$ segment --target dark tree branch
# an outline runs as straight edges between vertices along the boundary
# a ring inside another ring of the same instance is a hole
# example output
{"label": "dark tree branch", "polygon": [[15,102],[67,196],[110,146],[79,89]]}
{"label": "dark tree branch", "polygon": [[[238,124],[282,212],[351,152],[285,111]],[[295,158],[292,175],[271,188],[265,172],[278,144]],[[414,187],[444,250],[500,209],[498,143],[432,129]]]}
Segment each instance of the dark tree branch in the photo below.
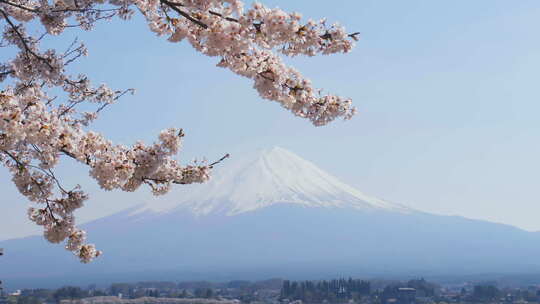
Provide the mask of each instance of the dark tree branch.
{"label": "dark tree branch", "polygon": [[207,25],[199,20],[196,19],[187,13],[179,9],[178,7],[182,7],[183,5],[165,0],[160,0],[161,2],[162,3],[166,5],[175,11],[182,16],[189,20],[205,29],[208,29],[208,25]]}
{"label": "dark tree branch", "polygon": [[6,0],[0,0],[0,3],[3,3],[12,6],[28,11],[36,13],[39,11],[28,7],[17,4]]}
{"label": "dark tree branch", "polygon": [[212,168],[216,165],[220,163],[226,159],[230,157],[230,154],[227,153],[227,154],[223,156],[223,157],[216,161],[210,164],[209,167]]}
{"label": "dark tree branch", "polygon": [[54,69],[50,63],[47,59],[41,56],[36,54],[28,45],[25,38],[22,35],[19,31],[17,26],[12,22],[7,14],[4,10],[0,9],[0,12],[3,16],[6,21],[15,32],[16,34],[19,38],[25,49],[27,55],[29,53],[34,56],[38,59],[46,63],[52,71]]}

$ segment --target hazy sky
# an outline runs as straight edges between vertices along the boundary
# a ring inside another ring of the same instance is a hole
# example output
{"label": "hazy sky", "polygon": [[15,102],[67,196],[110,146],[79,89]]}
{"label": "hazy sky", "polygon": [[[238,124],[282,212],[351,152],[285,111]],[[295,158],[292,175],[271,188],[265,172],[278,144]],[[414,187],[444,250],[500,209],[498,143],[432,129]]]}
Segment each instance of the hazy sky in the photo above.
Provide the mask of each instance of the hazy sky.
{"label": "hazy sky", "polygon": [[[152,141],[161,129],[173,126],[184,128],[186,134],[183,160],[204,156],[213,160],[230,151],[234,157],[242,157],[242,152],[278,145],[291,150],[366,193],[428,212],[452,214],[510,224],[529,230],[540,230],[538,184],[540,172],[539,112],[540,34],[540,2],[536,0],[506,1],[485,0],[469,1],[413,1],[347,0],[338,1],[298,0],[293,1],[273,0],[264,3],[318,18],[327,17],[330,22],[339,21],[351,31],[361,31],[362,37],[352,54],[287,60],[302,71],[318,86],[330,92],[352,97],[360,112],[353,120],[316,128],[307,121],[291,115],[276,104],[261,100],[251,86],[251,82],[215,66],[217,59],[199,55],[186,44],[172,44],[150,32],[142,20],[103,22],[90,33],[71,32],[87,43],[91,55],[73,67],[74,72],[85,71],[97,83],[106,82],[113,88],[137,88],[137,95],[124,98],[105,112],[94,128],[116,142],[131,144],[137,139]],[[100,191],[86,171],[69,161],[59,172],[67,184],[81,183],[93,197],[78,214],[81,220],[88,220],[114,212],[148,199],[147,190],[132,194]],[[0,240],[38,231],[26,218],[27,202],[18,194],[5,169],[0,168],[0,204]],[[70,38],[59,38],[59,44],[68,47]]]}

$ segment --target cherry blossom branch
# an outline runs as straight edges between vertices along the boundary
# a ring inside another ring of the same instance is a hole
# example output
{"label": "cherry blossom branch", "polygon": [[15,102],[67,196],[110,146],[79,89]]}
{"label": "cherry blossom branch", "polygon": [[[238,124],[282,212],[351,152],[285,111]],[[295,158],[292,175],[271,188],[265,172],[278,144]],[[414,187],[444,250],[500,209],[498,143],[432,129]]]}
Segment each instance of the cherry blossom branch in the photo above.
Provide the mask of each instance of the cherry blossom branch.
{"label": "cherry blossom branch", "polygon": [[[284,63],[281,56],[324,55],[350,52],[360,33],[349,34],[338,24],[327,25],[325,21],[301,20],[301,15],[267,7],[257,2],[245,10],[240,0],[204,0],[176,2],[172,0],[147,1],[129,0],[60,0],[56,1],[20,0],[0,0],[0,21],[6,21],[0,47],[16,48],[14,58],[0,62],[0,83],[10,76],[10,84],[0,91],[0,158],[3,164],[12,173],[12,180],[21,194],[39,206],[28,209],[29,219],[43,227],[45,239],[53,243],[65,242],[65,247],[85,263],[99,256],[100,252],[91,244],[86,244],[86,233],[75,226],[74,211],[82,207],[88,196],[76,186],[72,191],[63,186],[54,169],[66,157],[86,165],[90,175],[103,190],[137,191],[141,186],[149,186],[155,196],[167,193],[174,184],[203,183],[210,179],[211,170],[227,158],[228,154],[209,164],[202,162],[183,166],[175,160],[182,144],[183,130],[174,128],[163,130],[153,144],[137,142],[130,147],[113,143],[102,135],[90,130],[90,125],[104,109],[132,90],[116,91],[103,84],[94,88],[85,74],[74,77],[65,73],[66,66],[86,55],[86,48],[76,40],[62,53],[55,49],[39,50],[42,40],[60,35],[69,27],[90,30],[96,21],[116,16],[127,21],[137,8],[146,19],[150,30],[174,43],[186,40],[198,52],[218,59],[218,65],[253,81],[253,86],[263,99],[274,101],[297,116],[307,119],[317,126],[325,125],[338,118],[349,119],[356,113],[350,99],[332,95],[322,95],[300,72]],[[26,33],[26,24],[43,27],[45,34],[39,36]],[[97,104],[95,112],[81,112],[79,105]],[[170,18],[178,13],[179,18]],[[57,99],[65,102],[54,103]]]}
{"label": "cherry blossom branch", "polygon": [[29,47],[26,42],[26,40],[19,31],[17,26],[12,22],[7,14],[4,10],[0,9],[0,13],[1,13],[3,17],[7,22],[19,38],[25,49],[27,53],[29,53],[33,55],[37,58],[40,58],[40,56],[39,56],[32,51]]}
{"label": "cherry blossom branch", "polygon": [[[64,9],[54,9],[49,11],[53,13],[68,12],[101,12],[99,13],[106,12],[112,12],[120,10],[118,8],[108,9],[103,9],[83,8],[68,8]],[[40,10],[27,7],[10,1],[4,0],[0,0],[0,3],[4,3],[4,4],[8,5],[34,13],[38,13],[41,11]]]}
{"label": "cherry blossom branch", "polygon": [[0,9],[0,12],[3,16],[6,21],[10,26],[19,38],[26,52],[26,54],[30,53],[31,55],[47,64],[51,70],[55,69],[53,67],[47,59],[41,56],[36,54],[28,45],[25,38],[22,35],[19,31],[17,26],[12,22],[7,14],[4,10]]}
{"label": "cherry blossom branch", "polygon": [[25,10],[30,12],[37,13],[38,11],[34,9],[15,3],[5,0],[0,0],[0,3],[2,3]]}
{"label": "cherry blossom branch", "polygon": [[15,71],[13,70],[7,70],[9,71],[0,72],[0,78],[1,80],[3,76],[4,77],[13,73]]}
{"label": "cherry blossom branch", "polygon": [[230,154],[227,153],[227,154],[223,156],[223,157],[216,161],[208,165],[209,168],[213,168],[216,165],[220,163],[226,159],[230,157]]}
{"label": "cherry blossom branch", "polygon": [[26,165],[19,161],[18,158],[17,158],[8,151],[3,150],[0,152],[2,152],[11,158],[19,167],[20,168],[25,168],[26,166]]}
{"label": "cherry blossom branch", "polygon": [[166,5],[185,18],[194,23],[205,29],[209,28],[208,27],[207,25],[200,21],[196,19],[187,13],[179,9],[178,7],[182,7],[184,5],[177,3],[171,2],[167,0],[160,0],[160,2]]}

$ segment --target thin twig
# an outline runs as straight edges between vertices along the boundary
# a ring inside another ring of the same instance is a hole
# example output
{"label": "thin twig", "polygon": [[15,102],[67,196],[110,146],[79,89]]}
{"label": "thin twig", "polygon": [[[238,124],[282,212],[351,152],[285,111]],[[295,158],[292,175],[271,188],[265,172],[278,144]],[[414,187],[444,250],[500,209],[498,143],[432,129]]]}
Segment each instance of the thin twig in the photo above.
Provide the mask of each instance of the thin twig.
{"label": "thin twig", "polygon": [[25,39],[19,31],[17,26],[12,22],[7,14],[4,10],[0,9],[0,12],[13,30],[14,30],[17,36],[18,36],[26,51],[26,52],[31,54],[40,60],[44,61],[49,67],[52,71],[54,69],[50,63],[47,59],[43,57],[38,55],[33,51],[30,48],[27,44]]}
{"label": "thin twig", "polygon": [[230,157],[230,154],[228,153],[225,155],[217,161],[214,162],[207,166],[210,168],[214,168],[212,167],[220,163],[226,159]]}
{"label": "thin twig", "polygon": [[208,29],[208,25],[207,25],[199,20],[196,19],[187,13],[183,11],[178,8],[179,6],[181,7],[182,5],[177,3],[171,2],[167,0],[159,0],[163,3],[168,6],[182,16],[189,20],[205,29]]}

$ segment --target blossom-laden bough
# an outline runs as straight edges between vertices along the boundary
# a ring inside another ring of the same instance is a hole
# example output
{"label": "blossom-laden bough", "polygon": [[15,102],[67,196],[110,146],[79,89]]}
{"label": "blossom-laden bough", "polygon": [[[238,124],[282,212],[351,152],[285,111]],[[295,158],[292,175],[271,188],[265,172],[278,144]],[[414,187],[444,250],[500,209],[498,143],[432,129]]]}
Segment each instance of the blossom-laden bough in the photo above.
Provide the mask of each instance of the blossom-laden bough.
{"label": "blossom-laden bough", "polygon": [[[126,191],[134,191],[144,184],[149,186],[155,195],[167,194],[172,184],[203,183],[209,179],[211,168],[229,155],[213,163],[197,162],[183,167],[174,159],[181,146],[183,130],[173,128],[162,131],[152,146],[139,142],[130,147],[114,144],[99,134],[88,129],[103,109],[131,90],[117,91],[103,85],[94,87],[86,75],[71,76],[65,72],[66,66],[88,52],[85,45],[76,41],[64,53],[54,49],[40,50],[40,41],[46,36],[60,35],[68,28],[91,30],[96,21],[118,17],[128,21],[137,10],[145,17],[150,30],[172,42],[188,41],[196,50],[206,55],[218,58],[220,66],[252,80],[256,89],[262,98],[277,102],[295,115],[309,120],[316,126],[322,126],[338,118],[349,119],[355,112],[350,99],[332,95],[324,95],[295,69],[283,63],[281,56],[332,54],[350,52],[359,33],[349,34],[338,24],[328,25],[325,20],[302,22],[300,14],[265,7],[257,2],[246,10],[240,0],[0,0],[0,19],[4,27],[0,48],[11,48],[15,50],[15,56],[0,63],[0,82],[5,84],[0,94],[0,161],[12,173],[12,180],[20,192],[35,205],[28,210],[29,219],[44,228],[44,237],[51,243],[66,243],[65,247],[87,264],[102,253],[86,241],[86,232],[76,227],[73,212],[82,206],[89,196],[78,187],[67,189],[53,171],[62,158],[70,158],[87,166],[90,174],[104,190],[120,189]],[[40,36],[31,36],[26,29],[30,23],[39,25],[46,32]],[[89,112],[80,110],[81,104],[95,104],[95,110]]]}

